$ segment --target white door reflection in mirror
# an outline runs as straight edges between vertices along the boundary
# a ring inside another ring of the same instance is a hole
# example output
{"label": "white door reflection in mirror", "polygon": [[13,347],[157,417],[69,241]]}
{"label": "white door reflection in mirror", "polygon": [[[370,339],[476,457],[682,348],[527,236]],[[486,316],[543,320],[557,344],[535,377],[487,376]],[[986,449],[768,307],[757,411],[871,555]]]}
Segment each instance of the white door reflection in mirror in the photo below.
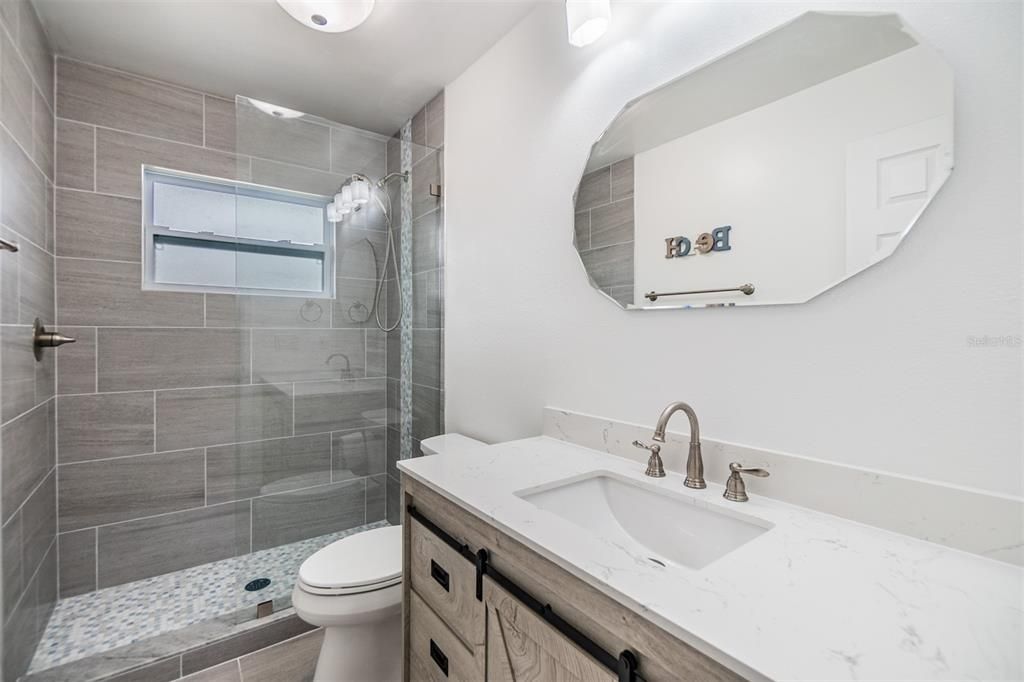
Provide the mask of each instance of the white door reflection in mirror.
{"label": "white door reflection in mirror", "polygon": [[[934,50],[921,42],[895,14],[852,14],[809,12],[739,49],[628,104],[595,145],[575,197],[574,241],[593,286],[624,307],[693,307],[792,303],[806,301],[891,254],[948,176],[953,166],[953,81],[951,71]],[[736,288],[753,283],[754,294],[735,291],[658,296],[653,302],[647,294]],[[728,234],[727,244],[713,236]]]}

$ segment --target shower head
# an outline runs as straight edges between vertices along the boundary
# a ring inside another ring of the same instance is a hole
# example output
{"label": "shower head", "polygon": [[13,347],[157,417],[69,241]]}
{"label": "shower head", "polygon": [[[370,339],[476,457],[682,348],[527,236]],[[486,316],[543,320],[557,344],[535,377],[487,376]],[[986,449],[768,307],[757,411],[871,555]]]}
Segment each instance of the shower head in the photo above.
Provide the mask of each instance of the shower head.
{"label": "shower head", "polygon": [[378,189],[383,189],[387,183],[396,178],[400,178],[406,182],[409,180],[409,171],[404,171],[402,172],[394,172],[386,175],[378,181],[377,185]]}

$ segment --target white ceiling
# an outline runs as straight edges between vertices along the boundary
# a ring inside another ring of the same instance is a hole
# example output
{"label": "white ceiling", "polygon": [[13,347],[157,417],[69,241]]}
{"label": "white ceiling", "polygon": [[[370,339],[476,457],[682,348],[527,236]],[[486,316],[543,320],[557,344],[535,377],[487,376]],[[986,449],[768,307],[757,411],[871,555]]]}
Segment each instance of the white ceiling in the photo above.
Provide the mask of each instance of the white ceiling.
{"label": "white ceiling", "polygon": [[152,77],[230,97],[238,93],[376,132],[392,134],[423,104],[476,60],[534,7],[539,0],[379,0],[367,22],[347,33],[328,34],[308,29],[291,18],[272,0],[32,0],[43,22],[55,51],[59,54]]}

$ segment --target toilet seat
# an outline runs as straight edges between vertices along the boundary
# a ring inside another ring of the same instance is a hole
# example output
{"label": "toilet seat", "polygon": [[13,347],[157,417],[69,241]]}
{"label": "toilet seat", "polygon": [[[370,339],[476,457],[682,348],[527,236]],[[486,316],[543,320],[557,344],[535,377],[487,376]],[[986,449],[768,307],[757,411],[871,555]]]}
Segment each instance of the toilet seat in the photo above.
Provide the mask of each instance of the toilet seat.
{"label": "toilet seat", "polygon": [[402,575],[402,531],[400,526],[389,526],[355,534],[332,543],[307,558],[299,568],[297,586],[309,594],[325,596],[336,596],[360,594],[382,590],[401,583]]}

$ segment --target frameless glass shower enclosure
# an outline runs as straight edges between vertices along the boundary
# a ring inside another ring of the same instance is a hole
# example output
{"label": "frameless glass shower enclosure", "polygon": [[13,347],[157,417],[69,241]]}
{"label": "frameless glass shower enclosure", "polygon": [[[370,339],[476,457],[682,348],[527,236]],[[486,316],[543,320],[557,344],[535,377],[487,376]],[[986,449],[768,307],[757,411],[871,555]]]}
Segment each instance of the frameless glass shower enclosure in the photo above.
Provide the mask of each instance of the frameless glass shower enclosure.
{"label": "frameless glass shower enclosure", "polygon": [[[98,166],[92,193],[74,198],[122,207],[124,219],[99,248],[57,273],[58,325],[79,332],[85,342],[62,356],[67,390],[59,396],[58,519],[60,597],[32,663],[31,672],[85,670],[113,673],[192,650],[285,617],[296,572],[303,559],[337,538],[397,520],[397,459],[418,454],[418,441],[441,432],[441,350],[443,257],[440,97],[392,136],[360,130],[244,97],[231,101],[188,91],[202,102],[202,146],[148,138],[110,170]],[[58,87],[101,88],[104,78],[132,78],[78,66],[59,71]],[[327,207],[355,175],[375,194],[330,216]],[[145,131],[95,132],[96,144],[114,146]],[[136,229],[131,248],[116,241]],[[76,375],[91,362],[94,370],[85,380]]]}

